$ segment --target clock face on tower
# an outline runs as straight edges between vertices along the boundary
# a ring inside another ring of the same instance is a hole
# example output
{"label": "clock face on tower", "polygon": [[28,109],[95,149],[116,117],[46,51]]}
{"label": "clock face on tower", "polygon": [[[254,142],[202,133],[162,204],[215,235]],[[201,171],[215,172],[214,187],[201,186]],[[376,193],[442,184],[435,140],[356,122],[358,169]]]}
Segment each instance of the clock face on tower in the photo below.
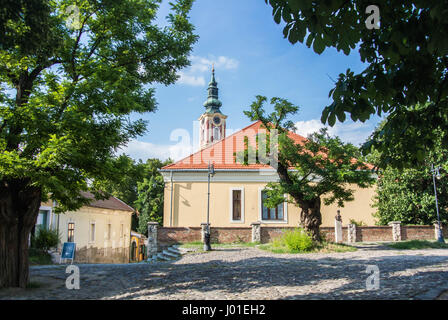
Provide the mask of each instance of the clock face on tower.
{"label": "clock face on tower", "polygon": [[215,125],[219,125],[221,122],[221,118],[217,116],[216,115],[213,119],[213,121]]}

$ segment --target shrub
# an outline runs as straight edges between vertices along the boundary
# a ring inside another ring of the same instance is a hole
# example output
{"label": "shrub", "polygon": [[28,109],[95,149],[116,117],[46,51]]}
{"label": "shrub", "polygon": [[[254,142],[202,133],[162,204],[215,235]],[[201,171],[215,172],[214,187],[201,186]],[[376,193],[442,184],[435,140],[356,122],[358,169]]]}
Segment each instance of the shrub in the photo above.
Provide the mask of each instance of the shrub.
{"label": "shrub", "polygon": [[353,219],[350,219],[350,224],[353,224],[360,227],[361,226],[366,226],[366,224],[362,221],[357,221]]}
{"label": "shrub", "polygon": [[[314,245],[311,236],[307,233],[301,228],[297,228],[292,231],[285,231],[280,240],[285,246],[292,251],[311,251]],[[275,246],[275,241],[274,244]]]}
{"label": "shrub", "polygon": [[46,229],[44,228],[39,228],[36,233],[36,235],[32,238],[31,243],[31,247],[40,250],[44,251],[48,251],[51,248],[56,247],[59,242],[60,237],[57,231],[57,230]]}
{"label": "shrub", "polygon": [[28,253],[29,255],[29,261],[30,265],[47,265],[52,264],[52,259],[51,255],[47,252],[40,249],[32,248],[30,248]]}

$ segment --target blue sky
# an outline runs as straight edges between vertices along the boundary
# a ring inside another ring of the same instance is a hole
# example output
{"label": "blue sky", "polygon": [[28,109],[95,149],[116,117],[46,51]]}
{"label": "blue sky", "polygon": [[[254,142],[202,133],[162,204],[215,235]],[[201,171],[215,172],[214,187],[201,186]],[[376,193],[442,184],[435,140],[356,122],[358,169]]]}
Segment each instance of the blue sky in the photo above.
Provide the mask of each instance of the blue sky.
{"label": "blue sky", "polygon": [[[299,112],[290,119],[297,123],[298,133],[304,135],[319,129],[321,112],[325,106],[331,103],[328,94],[339,74],[345,72],[348,67],[358,73],[365,67],[360,60],[358,52],[354,52],[348,56],[333,49],[327,49],[320,56],[300,42],[292,46],[282,35],[283,24],[276,25],[272,17],[272,8],[260,0],[195,0],[190,16],[199,38],[191,55],[192,65],[178,73],[181,77],[176,84],[169,86],[156,86],[157,112],[139,116],[148,121],[148,133],[129,143],[122,151],[136,159],[145,159],[155,157],[164,159],[168,157],[179,159],[193,151],[192,140],[197,138],[197,133],[193,137],[194,123],[204,111],[203,103],[206,99],[207,87],[211,73],[211,64],[215,63],[215,71],[219,89],[219,97],[222,103],[222,112],[227,115],[227,128],[233,131],[249,125],[250,121],[243,113],[255,99],[256,94],[263,95],[269,98],[275,96],[287,99],[300,107]],[[348,120],[342,124],[338,123],[330,130],[331,134],[340,136],[343,140],[357,145],[365,140],[381,119],[374,117],[364,123]],[[164,0],[159,13],[162,18],[168,14],[168,2]],[[191,139],[185,139],[188,132]]]}

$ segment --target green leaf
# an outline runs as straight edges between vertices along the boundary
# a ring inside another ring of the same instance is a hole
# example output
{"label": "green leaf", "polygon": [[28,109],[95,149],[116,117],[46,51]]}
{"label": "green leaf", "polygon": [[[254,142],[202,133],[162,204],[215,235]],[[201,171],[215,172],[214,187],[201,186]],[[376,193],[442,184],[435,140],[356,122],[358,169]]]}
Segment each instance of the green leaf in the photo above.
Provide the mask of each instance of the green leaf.
{"label": "green leaf", "polygon": [[328,120],[328,125],[331,127],[333,127],[336,121],[336,117],[334,112],[333,112],[329,115]]}
{"label": "green leaf", "polygon": [[274,22],[275,20],[276,24],[278,24],[282,21],[281,20],[282,11],[280,7],[279,7],[275,10],[274,15]]}
{"label": "green leaf", "polygon": [[289,35],[288,39],[291,44],[295,44],[299,39],[299,35],[296,28],[292,28],[289,33]]}
{"label": "green leaf", "polygon": [[325,107],[323,111],[322,110],[321,121],[324,125],[325,124],[327,120],[329,112],[330,112],[330,107],[326,106],[328,107]]}
{"label": "green leaf", "polygon": [[313,34],[311,32],[308,36],[306,43],[307,46],[310,47],[314,38]]}
{"label": "green leaf", "polygon": [[319,37],[316,37],[313,43],[313,49],[317,54],[321,54],[324,51],[325,47],[324,41]]}
{"label": "green leaf", "polygon": [[346,118],[346,116],[344,110],[339,110],[337,113],[337,117],[339,121],[340,122],[344,122]]}

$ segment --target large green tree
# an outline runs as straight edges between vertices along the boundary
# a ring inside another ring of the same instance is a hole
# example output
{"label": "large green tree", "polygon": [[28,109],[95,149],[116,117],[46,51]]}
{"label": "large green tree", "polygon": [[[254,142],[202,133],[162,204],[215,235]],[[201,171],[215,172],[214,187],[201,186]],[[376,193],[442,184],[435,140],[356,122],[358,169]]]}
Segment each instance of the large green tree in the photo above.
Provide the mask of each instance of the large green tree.
{"label": "large green tree", "polygon": [[[365,121],[375,114],[381,115],[386,113],[388,121],[363,147],[365,153],[373,147],[382,150],[380,161],[384,165],[392,164],[396,167],[409,166],[416,162],[422,163],[427,155],[434,147],[435,136],[433,128],[448,129],[448,39],[445,34],[448,29],[448,1],[409,0],[405,1],[381,0],[374,1],[364,0],[303,1],[299,0],[264,0],[273,8],[273,18],[276,23],[284,22],[283,35],[293,44],[300,42],[305,44],[319,54],[331,47],[343,52],[347,55],[353,50],[358,51],[362,62],[366,64],[366,68],[357,74],[349,69],[339,75],[334,87],[329,94],[332,100],[331,104],[325,107],[322,114],[322,122],[333,126],[337,120],[344,122],[348,113],[353,121]],[[376,5],[379,10],[379,29],[367,28],[375,22],[369,5]],[[399,159],[390,156],[389,150],[395,150],[407,155]],[[402,137],[406,131],[412,139]],[[443,143],[448,146],[448,136]],[[398,151],[396,144],[402,148]]]}
{"label": "large green tree", "polygon": [[[104,192],[106,196],[111,195],[123,201],[135,209],[135,203],[138,197],[138,191],[137,184],[145,179],[146,169],[145,171],[147,165],[140,160],[136,161],[124,154],[123,154],[118,157],[114,163],[114,169],[115,173],[113,174],[93,182],[93,186],[95,190],[100,190]],[[138,215],[135,210],[132,215],[131,224],[131,229],[136,230],[138,226]]]}
{"label": "large green tree", "polygon": [[[89,201],[80,196],[80,192],[89,189],[89,182],[116,174],[115,153],[118,148],[133,138],[145,132],[146,123],[141,120],[132,121],[129,114],[155,111],[156,105],[152,85],[156,83],[171,84],[177,80],[177,71],[189,64],[188,57],[197,38],[187,16],[192,6],[192,0],[179,0],[172,4],[166,26],[160,26],[155,22],[160,0],[78,0],[11,0],[3,1],[0,13],[0,247],[0,287],[16,286],[25,287],[28,281],[28,239],[37,217],[40,203],[50,198],[58,202],[57,211],[75,210]],[[98,198],[101,193],[93,190]]]}
{"label": "large green tree", "polygon": [[[415,163],[413,167],[407,168],[395,168],[391,166],[381,167],[381,152],[375,149],[366,157],[367,161],[380,166],[378,171],[379,175],[377,193],[375,200],[376,214],[379,224],[384,225],[391,221],[401,221],[407,224],[422,224],[427,225],[432,223],[437,220],[437,215],[432,172],[432,166],[440,167],[439,171],[440,175],[436,180],[437,195],[441,220],[443,222],[447,222],[448,218],[447,212],[448,204],[448,182],[446,174],[448,171],[448,150],[443,145],[442,141],[447,133],[438,129],[433,129],[435,138],[434,143],[434,147],[426,156],[423,163]],[[407,155],[400,152],[388,150],[389,157],[394,157],[398,162]],[[384,120],[375,131],[374,135],[387,124]],[[401,146],[397,144],[397,149],[401,151]],[[409,133],[402,134],[407,138]]]}
{"label": "large green tree", "polygon": [[[437,220],[437,216],[434,189],[431,167],[429,165],[425,167],[399,169],[390,167],[381,172],[378,181],[377,193],[374,206],[378,209],[375,215],[378,220],[378,224],[385,225],[392,221],[400,221],[405,224],[431,225]],[[443,169],[440,179],[436,179],[437,194],[441,223],[448,223],[448,185],[445,172]]]}
{"label": "large green tree", "polygon": [[164,183],[163,178],[158,170],[164,166],[173,163],[171,159],[163,161],[156,159],[147,159],[146,162],[134,160],[128,156],[123,154],[117,157],[116,166],[116,173],[113,175],[100,180],[94,181],[94,186],[96,190],[101,190],[107,195],[111,195],[116,197],[128,204],[136,210],[132,217],[132,229],[144,234],[147,234],[147,223],[150,221],[156,221],[162,224],[163,211]]}
{"label": "large green tree", "polygon": [[143,181],[147,173],[146,171],[147,163],[142,162],[141,160],[137,161],[124,154],[118,156],[114,164],[116,170],[115,174],[93,182],[94,188],[97,190],[101,190],[106,193],[118,198],[134,208],[135,202],[138,197],[138,190],[137,186],[139,182]]}
{"label": "large green tree", "polygon": [[374,183],[375,179],[367,165],[354,157],[359,154],[353,145],[344,143],[338,137],[330,137],[325,130],[311,135],[303,142],[294,141],[287,132],[294,129],[294,123],[286,118],[298,112],[298,107],[294,105],[285,99],[277,98],[272,98],[269,103],[275,108],[272,113],[266,114],[263,106],[267,99],[263,96],[257,96],[250,109],[244,112],[252,121],[260,120],[268,133],[265,139],[262,134],[258,135],[256,147],[248,144],[244,151],[236,154],[243,163],[248,164],[251,160],[251,147],[257,149],[255,160],[260,163],[267,163],[266,155],[261,150],[267,150],[271,157],[269,163],[273,163],[279,177],[279,182],[267,184],[267,206],[272,208],[285,201],[284,194],[288,194],[292,197],[290,201],[301,208],[300,223],[304,229],[310,233],[314,241],[320,241],[319,228],[321,221],[321,208],[322,198],[326,206],[335,202],[343,208],[344,202],[354,200],[354,191],[350,185],[356,185],[364,189]]}
{"label": "large green tree", "polygon": [[163,177],[158,170],[164,166],[172,163],[172,160],[161,161],[158,159],[148,159],[146,163],[146,173],[144,179],[138,182],[137,189],[138,187],[138,197],[135,203],[135,207],[138,211],[138,232],[147,235],[148,222],[153,221],[159,222],[159,224],[163,224],[163,215],[164,193],[165,186]]}

